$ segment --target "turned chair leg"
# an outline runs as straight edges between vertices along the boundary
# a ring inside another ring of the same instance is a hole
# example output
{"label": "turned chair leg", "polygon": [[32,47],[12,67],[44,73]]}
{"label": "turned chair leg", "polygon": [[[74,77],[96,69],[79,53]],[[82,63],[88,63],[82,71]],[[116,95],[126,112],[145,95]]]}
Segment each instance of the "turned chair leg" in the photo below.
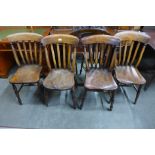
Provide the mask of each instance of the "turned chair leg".
{"label": "turned chair leg", "polygon": [[84,104],[85,98],[87,94],[87,92],[86,88],[84,88],[84,92],[83,95],[80,106],[79,105],[79,109],[82,109]]}
{"label": "turned chair leg", "polygon": [[114,102],[114,99],[115,91],[111,91],[110,96],[110,109],[108,110],[112,111]]}
{"label": "turned chair leg", "polygon": [[20,97],[19,92],[17,89],[16,85],[14,84],[12,84],[13,89],[17,98],[20,105],[22,105],[23,104]]}
{"label": "turned chair leg", "polygon": [[142,86],[141,84],[138,88],[136,96],[134,103],[135,105],[137,101],[141,91]]}
{"label": "turned chair leg", "polygon": [[48,92],[46,88],[44,86],[43,90],[44,98],[44,103],[48,108],[48,101],[47,103],[48,97]]}
{"label": "turned chair leg", "polygon": [[71,90],[72,99],[73,103],[73,108],[76,109],[77,105],[77,101],[75,93],[75,88],[74,86]]}

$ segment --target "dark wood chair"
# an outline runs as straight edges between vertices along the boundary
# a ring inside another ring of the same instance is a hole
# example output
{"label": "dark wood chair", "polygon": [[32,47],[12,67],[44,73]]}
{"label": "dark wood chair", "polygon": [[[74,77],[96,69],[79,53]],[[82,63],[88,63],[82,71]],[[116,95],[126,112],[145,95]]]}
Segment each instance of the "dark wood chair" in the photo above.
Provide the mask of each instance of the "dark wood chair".
{"label": "dark wood chair", "polygon": [[[76,30],[71,33],[73,35],[79,38],[80,39],[84,37],[85,37],[98,34],[104,34],[109,35],[109,33],[105,30],[107,29],[95,28],[91,28],[93,27],[87,28],[82,28],[78,27],[80,28]],[[77,53],[77,59],[78,57],[81,61],[80,74],[81,76],[82,70],[84,67],[84,54],[82,50],[82,45],[80,41],[79,43]]]}
{"label": "dark wood chair", "polygon": [[114,97],[114,93],[117,88],[117,85],[112,75],[112,71],[114,66],[114,59],[115,57],[113,56],[114,52],[117,48],[118,44],[119,46],[120,41],[118,38],[108,35],[94,35],[86,37],[85,37],[81,39],[82,44],[83,44],[85,56],[86,70],[86,74],[84,86],[84,95],[83,97],[80,105],[79,108],[82,109],[87,91],[100,91],[108,93],[110,97],[109,104],[110,102],[110,109],[111,111],[113,107]]}
{"label": "dark wood chair", "polygon": [[140,72],[141,70],[143,74],[146,79],[146,83],[144,87],[145,92],[151,85],[155,78],[155,27],[144,27],[143,30],[143,32],[147,33],[151,38],[146,48],[145,52],[143,56],[143,58],[138,68],[139,68]]}
{"label": "dark wood chair", "polygon": [[[17,98],[19,103],[22,105],[22,102],[19,93],[23,86],[39,85],[40,75],[42,68],[41,64],[42,62],[42,51],[40,41],[43,36],[39,34],[33,33],[17,33],[7,36],[7,38],[11,44],[13,54],[16,62],[19,67],[18,68],[14,75],[12,76],[9,82],[11,83]],[[18,90],[17,85],[21,85],[20,86]]]}
{"label": "dark wood chair", "polygon": [[66,90],[71,90],[73,101],[73,106],[74,110],[77,106],[77,105],[75,97],[75,82],[74,77],[76,65],[76,50],[79,40],[77,37],[71,35],[59,34],[54,34],[45,37],[42,39],[42,43],[44,47],[45,51],[46,61],[50,72],[49,73],[43,82],[44,90],[44,100],[47,106],[48,106],[47,100],[48,90],[57,90],[61,91]]}
{"label": "dark wood chair", "polygon": [[92,35],[99,34],[104,34],[108,35],[109,33],[105,30],[107,29],[95,28],[81,28],[80,30],[80,28],[77,30],[72,32],[71,34],[75,36],[76,36],[81,39],[81,38]]}
{"label": "dark wood chair", "polygon": [[133,86],[137,92],[136,95],[134,102],[135,105],[136,103],[138,98],[142,87],[146,82],[146,81],[139,71],[138,68],[139,65],[143,56],[146,46],[150,38],[148,35],[142,32],[130,31],[123,31],[125,32],[120,32],[114,35],[117,37],[121,40],[120,49],[117,55],[116,62],[117,65],[115,69],[115,76],[119,86]]}

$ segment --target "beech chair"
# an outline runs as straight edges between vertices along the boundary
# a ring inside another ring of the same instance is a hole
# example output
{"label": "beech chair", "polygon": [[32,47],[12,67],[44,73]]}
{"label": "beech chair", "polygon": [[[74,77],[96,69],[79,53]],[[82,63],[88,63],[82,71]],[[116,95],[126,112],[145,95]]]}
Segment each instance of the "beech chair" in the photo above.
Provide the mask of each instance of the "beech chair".
{"label": "beech chair", "polygon": [[133,86],[137,92],[136,95],[134,102],[135,105],[139,96],[142,86],[143,85],[147,82],[146,81],[139,71],[138,68],[139,65],[143,56],[146,46],[150,38],[146,33],[133,31],[123,31],[125,32],[120,32],[114,35],[117,37],[121,40],[120,48],[118,53],[116,57],[116,61],[115,75],[117,82],[119,86]]}
{"label": "beech chair", "polygon": [[[18,68],[14,75],[10,78],[9,82],[11,83],[14,91],[18,100],[19,104],[22,105],[22,102],[19,93],[23,86],[35,86],[35,85],[39,86],[40,75],[42,68],[41,63],[42,65],[42,52],[41,45],[40,41],[43,36],[39,34],[35,33],[29,33],[26,32],[22,33],[18,33],[12,34],[8,36],[7,37],[11,45],[12,50],[14,57],[15,60],[18,66]],[[17,86],[21,86],[19,88],[19,90]]]}
{"label": "beech chair", "polygon": [[109,94],[110,98],[111,99],[107,102],[110,103],[110,111],[112,110],[114,101],[114,95],[116,88],[117,90],[117,85],[112,75],[112,71],[114,66],[114,57],[113,55],[115,51],[119,45],[120,41],[118,38],[109,35],[105,35],[101,34],[103,35],[94,35],[82,38],[81,41],[83,45],[85,57],[86,69],[86,74],[84,86],[84,92],[82,100],[80,105],[79,108],[82,109],[87,91],[101,91]]}
{"label": "beech chair", "polygon": [[48,106],[47,100],[48,94],[48,90],[56,90],[60,91],[67,90],[71,90],[72,97],[73,101],[73,108],[76,109],[77,105],[75,95],[75,81],[74,76],[76,68],[76,51],[79,40],[77,37],[71,35],[61,34],[54,34],[44,37],[41,41],[44,47],[45,51],[46,60],[49,71],[49,73],[43,82],[44,90],[44,101],[47,106]]}

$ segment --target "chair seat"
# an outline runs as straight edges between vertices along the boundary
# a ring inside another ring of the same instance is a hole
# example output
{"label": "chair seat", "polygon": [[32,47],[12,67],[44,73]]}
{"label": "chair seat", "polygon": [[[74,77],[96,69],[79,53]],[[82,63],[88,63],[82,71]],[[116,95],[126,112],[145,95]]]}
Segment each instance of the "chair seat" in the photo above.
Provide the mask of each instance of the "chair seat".
{"label": "chair seat", "polygon": [[146,82],[146,81],[139,71],[135,67],[131,66],[117,66],[115,69],[116,77],[118,81],[124,84],[139,84],[139,85],[147,83]]}
{"label": "chair seat", "polygon": [[19,67],[15,73],[10,80],[10,83],[34,83],[39,81],[40,77],[40,73],[42,69],[43,68],[39,65],[35,65],[36,64],[32,65],[26,65]]}
{"label": "chair seat", "polygon": [[52,69],[45,79],[43,83],[44,87],[48,88],[49,89],[63,90],[72,88],[75,84],[74,77],[74,73],[73,73],[66,69]]}
{"label": "chair seat", "polygon": [[93,69],[88,72],[86,74],[85,87],[89,89],[104,90],[113,90],[117,89],[117,85],[115,81],[112,76],[112,73],[105,69],[106,70],[100,69]]}

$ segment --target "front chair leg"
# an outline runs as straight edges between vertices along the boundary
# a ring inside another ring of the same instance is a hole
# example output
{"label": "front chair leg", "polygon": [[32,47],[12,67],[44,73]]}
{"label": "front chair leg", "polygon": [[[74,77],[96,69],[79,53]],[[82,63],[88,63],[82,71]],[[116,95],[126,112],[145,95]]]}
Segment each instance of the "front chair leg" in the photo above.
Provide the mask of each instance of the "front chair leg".
{"label": "front chair leg", "polygon": [[75,88],[74,86],[71,90],[72,99],[73,103],[73,107],[75,110],[77,106],[77,102],[75,94]]}
{"label": "front chair leg", "polygon": [[84,92],[83,95],[80,106],[79,105],[79,109],[82,109],[83,107],[84,102],[87,92],[86,88],[84,88]]}
{"label": "front chair leg", "polygon": [[13,89],[17,98],[20,105],[22,105],[22,102],[20,97],[19,92],[17,89],[16,85],[14,84],[12,84]]}
{"label": "front chair leg", "polygon": [[48,101],[47,103],[48,97],[48,92],[46,88],[45,87],[43,88],[44,92],[43,95],[44,93],[44,103],[47,107],[48,105]]}
{"label": "front chair leg", "polygon": [[113,107],[114,99],[115,91],[111,91],[110,94],[110,109],[108,110],[112,111]]}
{"label": "front chair leg", "polygon": [[141,84],[138,88],[136,96],[134,103],[135,105],[136,103],[141,91],[142,86]]}

